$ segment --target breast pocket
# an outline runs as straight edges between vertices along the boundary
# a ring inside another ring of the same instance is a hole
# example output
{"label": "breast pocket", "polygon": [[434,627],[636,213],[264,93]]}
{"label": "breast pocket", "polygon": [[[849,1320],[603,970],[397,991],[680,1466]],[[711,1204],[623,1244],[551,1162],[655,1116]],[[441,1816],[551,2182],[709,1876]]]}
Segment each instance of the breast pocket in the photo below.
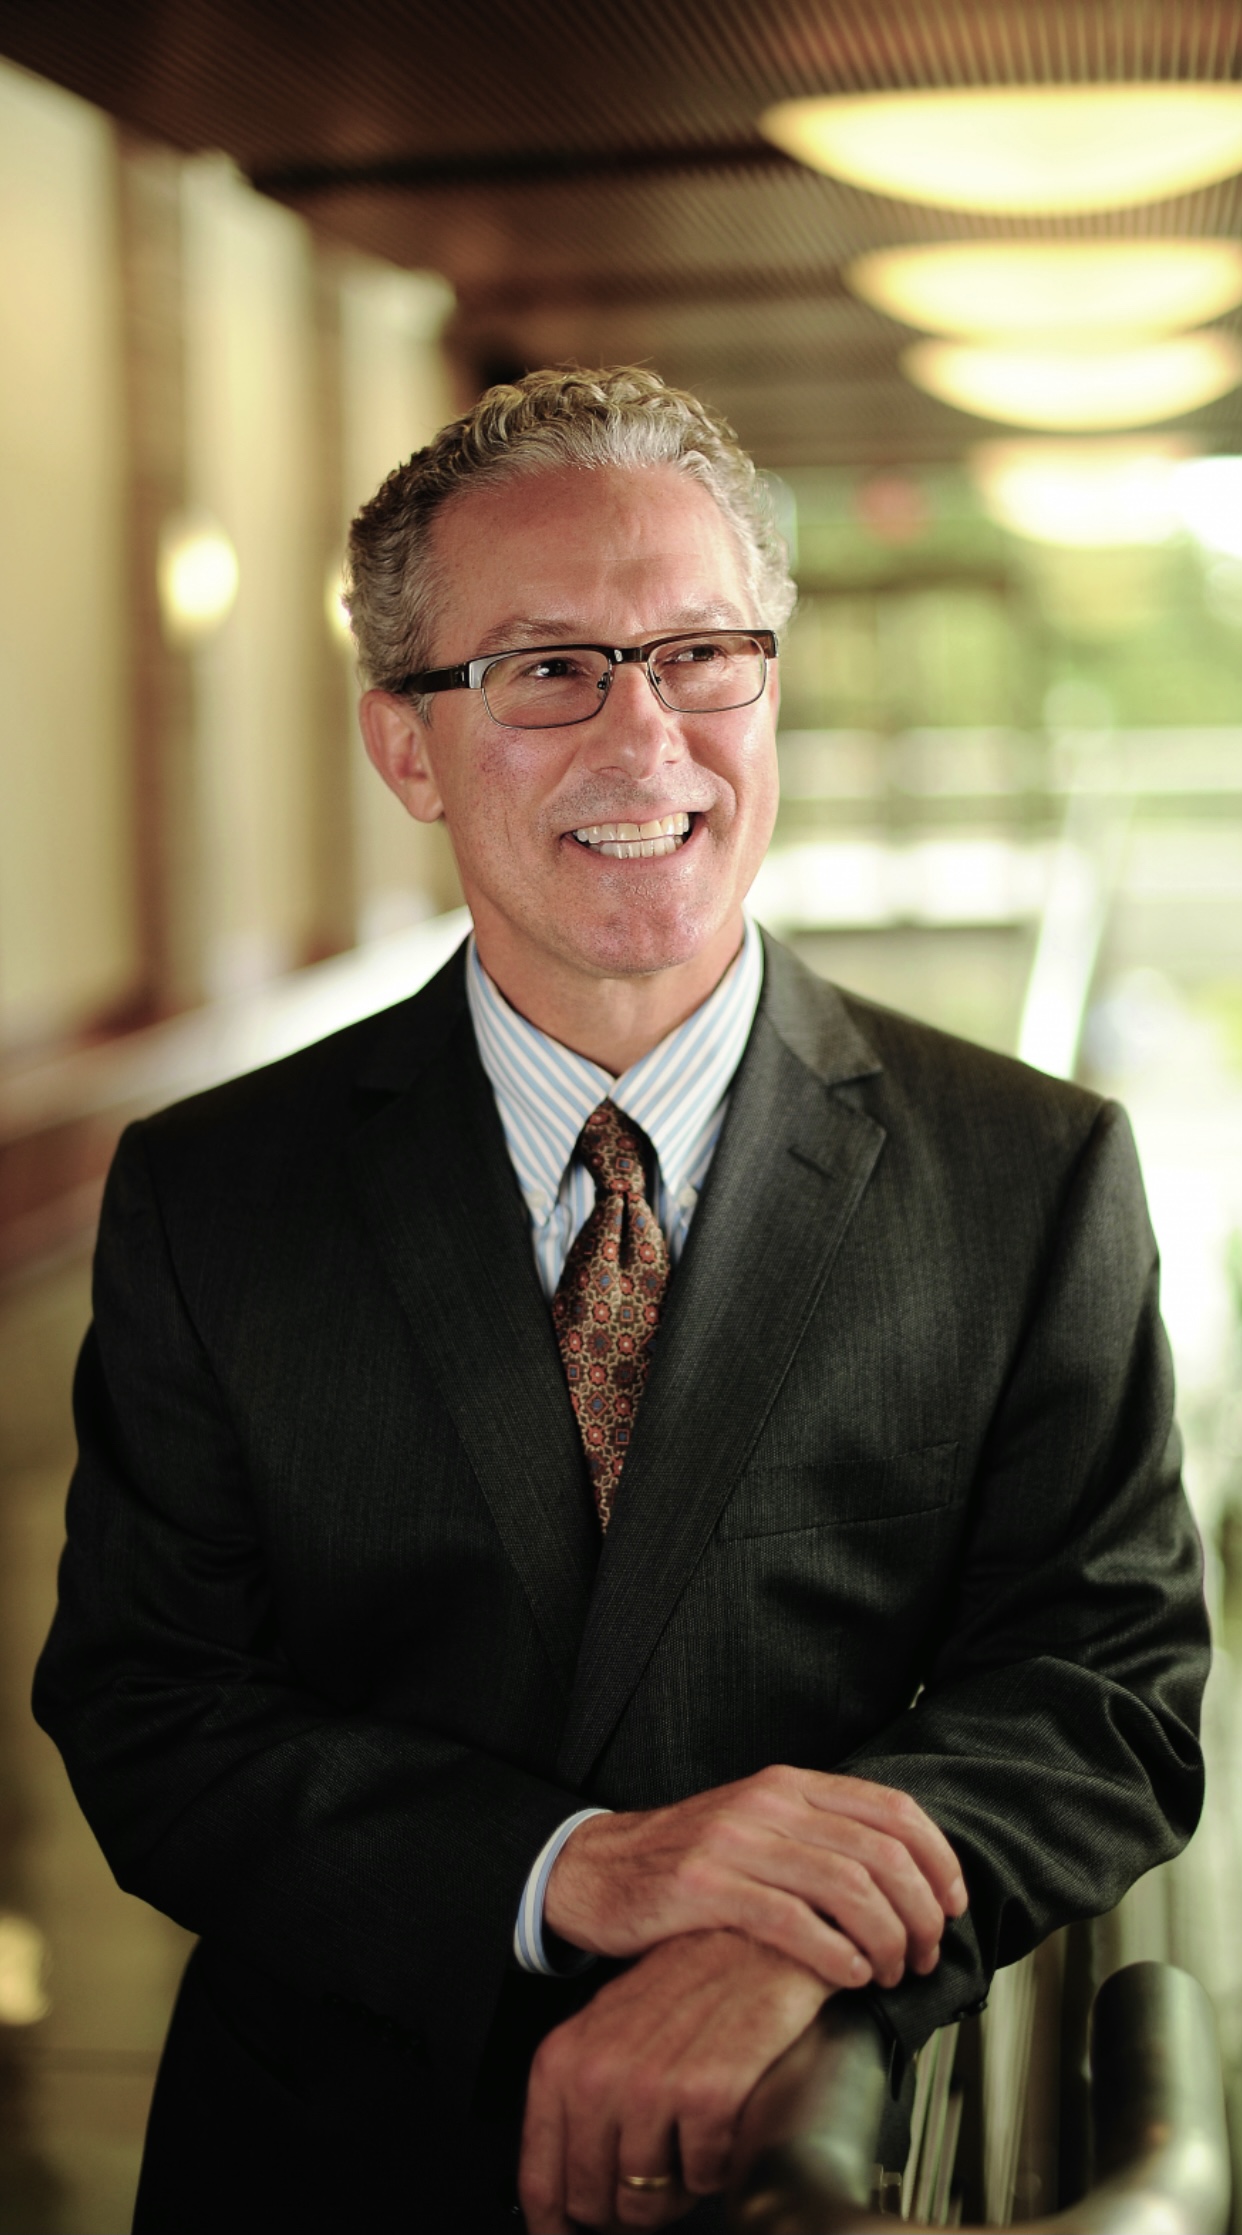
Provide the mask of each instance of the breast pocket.
{"label": "breast pocket", "polygon": [[761,1537],[799,1531],[905,1519],[932,1514],[955,1503],[960,1494],[958,1483],[959,1444],[953,1441],[875,1458],[821,1462],[754,1464],[744,1472],[717,1526],[719,1538]]}

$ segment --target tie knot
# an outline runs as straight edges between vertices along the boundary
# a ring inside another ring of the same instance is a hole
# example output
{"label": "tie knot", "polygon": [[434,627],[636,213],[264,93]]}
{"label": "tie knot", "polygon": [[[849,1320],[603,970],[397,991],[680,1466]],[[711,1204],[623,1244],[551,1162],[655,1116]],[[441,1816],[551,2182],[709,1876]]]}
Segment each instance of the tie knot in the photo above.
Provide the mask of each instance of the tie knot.
{"label": "tie knot", "polygon": [[615,1194],[643,1198],[645,1194],[645,1179],[642,1160],[640,1130],[631,1124],[610,1101],[606,1100],[587,1118],[579,1143],[580,1153],[595,1178],[598,1187]]}

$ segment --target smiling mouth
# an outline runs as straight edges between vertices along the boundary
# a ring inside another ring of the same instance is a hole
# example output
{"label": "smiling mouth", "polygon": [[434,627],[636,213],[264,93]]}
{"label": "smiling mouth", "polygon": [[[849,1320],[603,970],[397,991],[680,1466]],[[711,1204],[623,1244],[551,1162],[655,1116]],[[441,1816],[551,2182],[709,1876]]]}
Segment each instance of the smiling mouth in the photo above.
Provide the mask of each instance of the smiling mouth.
{"label": "smiling mouth", "polygon": [[691,829],[691,815],[681,812],[640,824],[623,821],[601,823],[576,829],[572,834],[578,843],[592,852],[619,859],[653,858],[673,853],[683,844]]}

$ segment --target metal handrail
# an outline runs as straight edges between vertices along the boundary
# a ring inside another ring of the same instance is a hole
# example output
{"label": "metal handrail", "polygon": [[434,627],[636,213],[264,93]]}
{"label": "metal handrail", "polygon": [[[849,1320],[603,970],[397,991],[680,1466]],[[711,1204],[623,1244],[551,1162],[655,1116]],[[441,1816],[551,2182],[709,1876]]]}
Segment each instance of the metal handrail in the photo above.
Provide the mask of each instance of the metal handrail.
{"label": "metal handrail", "polygon": [[[1171,1966],[1146,1961],[1119,1970],[1101,1986],[1092,2014],[1091,2055],[1095,2179],[1087,2195],[1061,2212],[1024,2223],[1036,2235],[1224,2235],[1230,2206],[1230,2170],[1220,2061],[1212,2006],[1198,1981]],[[873,2157],[887,2082],[878,2030],[864,2010],[843,2001],[828,2004],[817,2023],[782,2057],[753,2092],[743,2122],[728,2217],[730,2235],[882,2235],[897,2222],[868,2208]],[[908,2219],[901,2225],[918,2235],[928,2223]]]}

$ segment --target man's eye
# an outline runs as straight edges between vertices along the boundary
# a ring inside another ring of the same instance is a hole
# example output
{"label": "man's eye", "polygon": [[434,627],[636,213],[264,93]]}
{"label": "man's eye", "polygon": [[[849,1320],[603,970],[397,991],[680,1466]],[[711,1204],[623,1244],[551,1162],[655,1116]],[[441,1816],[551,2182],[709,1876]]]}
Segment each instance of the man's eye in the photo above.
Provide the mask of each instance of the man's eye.
{"label": "man's eye", "polygon": [[583,673],[582,663],[571,655],[560,654],[553,656],[546,656],[529,664],[521,670],[523,679],[539,681],[575,678]]}
{"label": "man's eye", "polygon": [[728,656],[729,646],[716,640],[698,639],[692,642],[670,648],[661,661],[661,665],[666,667],[710,664]]}

